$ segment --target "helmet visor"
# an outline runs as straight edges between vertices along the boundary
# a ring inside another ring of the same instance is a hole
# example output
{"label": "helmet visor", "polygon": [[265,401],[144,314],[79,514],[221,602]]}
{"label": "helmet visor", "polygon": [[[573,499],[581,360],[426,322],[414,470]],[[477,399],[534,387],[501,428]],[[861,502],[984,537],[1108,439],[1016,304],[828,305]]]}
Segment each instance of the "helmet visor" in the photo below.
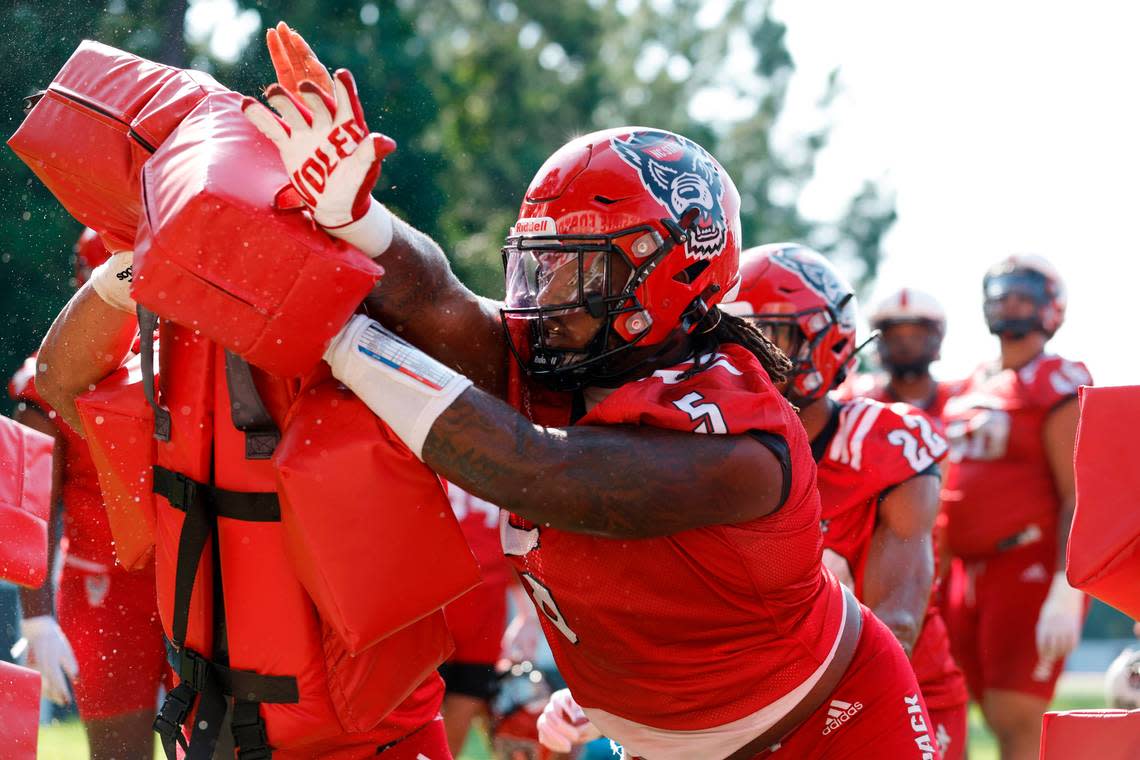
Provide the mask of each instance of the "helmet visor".
{"label": "helmet visor", "polygon": [[584,307],[592,298],[600,298],[607,295],[607,253],[579,249],[545,248],[534,248],[521,245],[506,250],[506,303],[509,308],[571,309]]}
{"label": "helmet visor", "polygon": [[1049,298],[1047,280],[1037,272],[1023,270],[1005,273],[986,278],[984,285],[984,296],[986,301],[999,301],[1011,295],[1018,296],[1032,301],[1039,306],[1047,305]]}

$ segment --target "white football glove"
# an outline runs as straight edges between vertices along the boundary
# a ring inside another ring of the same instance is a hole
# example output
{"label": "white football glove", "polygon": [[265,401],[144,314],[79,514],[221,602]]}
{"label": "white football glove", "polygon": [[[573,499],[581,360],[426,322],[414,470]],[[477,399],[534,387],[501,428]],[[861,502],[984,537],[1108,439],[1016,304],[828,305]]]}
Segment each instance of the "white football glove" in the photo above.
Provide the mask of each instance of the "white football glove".
{"label": "white football glove", "polygon": [[586,743],[600,737],[600,733],[590,721],[571,695],[569,689],[561,689],[553,694],[537,721],[540,743],[554,752],[569,753],[574,746]]}
{"label": "white football glove", "polygon": [[843,585],[853,591],[855,586],[853,576],[849,564],[846,559],[836,552],[829,548],[824,548],[822,555],[822,563],[837,579]]}
{"label": "white football glove", "polygon": [[78,665],[71,646],[54,617],[47,615],[24,618],[20,623],[21,634],[28,642],[28,665],[41,673],[44,695],[53,702],[62,706],[71,702],[68,686],[68,679],[74,680],[78,675]]}
{"label": "white football glove", "polygon": [[130,293],[133,274],[133,251],[122,251],[114,254],[93,270],[89,280],[92,287],[104,302],[116,309],[134,314],[136,310],[136,304]]}
{"label": "white football glove", "polygon": [[374,257],[387,249],[392,237],[392,221],[389,212],[369,195],[380,174],[381,162],[397,146],[390,137],[368,131],[353,76],[341,68],[334,74],[332,95],[308,79],[299,83],[300,100],[278,83],[266,89],[267,100],[280,117],[252,98],[244,98],[242,105],[243,113],[277,148],[291,183],[320,226]]}
{"label": "white football glove", "polygon": [[1079,643],[1083,620],[1084,606],[1084,593],[1070,586],[1063,571],[1055,573],[1046,599],[1040,610],[1036,628],[1036,641],[1038,653],[1042,659],[1055,661],[1061,659],[1068,655]]}

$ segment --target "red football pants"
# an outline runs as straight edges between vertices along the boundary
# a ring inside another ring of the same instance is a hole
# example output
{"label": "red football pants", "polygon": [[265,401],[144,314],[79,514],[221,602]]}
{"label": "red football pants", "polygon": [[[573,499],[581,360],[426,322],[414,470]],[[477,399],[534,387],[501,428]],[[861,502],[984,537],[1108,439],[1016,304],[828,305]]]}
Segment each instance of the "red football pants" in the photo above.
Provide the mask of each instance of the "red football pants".
{"label": "red football pants", "polygon": [[863,606],[863,629],[853,659],[844,675],[826,702],[774,749],[761,752],[755,760],[804,760],[818,758],[829,760],[864,760],[868,758],[889,758],[893,760],[938,760],[933,724],[928,714],[909,660],[891,632]]}
{"label": "red football pants", "polygon": [[1044,660],[1038,656],[1036,644],[1036,623],[1053,577],[1055,562],[1055,546],[1052,540],[1042,540],[980,560],[955,561],[948,584],[945,618],[950,635],[953,656],[966,676],[971,695],[979,700],[988,689],[1007,690],[1051,700],[1065,660]]}
{"label": "red football pants", "polygon": [[118,567],[107,568],[75,558],[68,558],[63,569],[57,601],[59,625],[73,647],[80,673],[73,686],[79,715],[84,720],[103,719],[141,710],[156,711],[160,683],[169,685],[172,678],[166,662],[162,628],[157,612],[153,564],[131,573]]}
{"label": "red football pants", "polygon": [[961,760],[965,759],[968,740],[968,704],[962,704],[954,707],[940,710],[928,708],[933,732],[943,760]]}

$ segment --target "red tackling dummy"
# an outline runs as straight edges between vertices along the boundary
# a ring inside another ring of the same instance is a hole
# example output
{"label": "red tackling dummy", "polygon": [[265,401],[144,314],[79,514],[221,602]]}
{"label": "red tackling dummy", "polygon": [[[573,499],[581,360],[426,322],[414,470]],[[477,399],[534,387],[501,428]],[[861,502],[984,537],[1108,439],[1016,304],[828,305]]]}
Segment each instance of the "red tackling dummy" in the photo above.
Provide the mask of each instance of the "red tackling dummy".
{"label": "red tackling dummy", "polygon": [[10,760],[36,760],[41,689],[41,677],[38,671],[0,661],[0,744],[4,749],[4,757]]}
{"label": "red tackling dummy", "polygon": [[[353,655],[459,597],[480,582],[480,573],[438,479],[364,404],[325,372],[300,393],[287,419],[283,436],[274,456],[286,546],[297,574],[320,611],[322,620],[334,629]],[[343,557],[369,557],[368,575],[361,575],[359,564],[346,562]]]}
{"label": "red tackling dummy", "polygon": [[0,579],[35,588],[43,585],[47,576],[47,531],[51,503],[53,442],[50,437],[5,417],[0,417],[0,538]]}
{"label": "red tackling dummy", "polygon": [[275,199],[288,182],[277,151],[241,113],[241,96],[228,92],[210,95],[191,112],[143,168],[143,202],[146,211],[136,240],[132,294],[140,304],[171,320],[194,329],[261,368],[285,378],[306,373],[318,363],[326,346],[378,280],[383,269],[357,250],[319,230],[300,209],[278,210]]}
{"label": "red tackling dummy", "polygon": [[1067,575],[1070,583],[1134,618],[1140,618],[1140,475],[1129,443],[1140,423],[1140,386],[1124,387],[1082,387],[1079,391],[1081,414],[1077,435],[1075,462],[1077,502],[1067,553]]}
{"label": "red tackling dummy", "polygon": [[1043,715],[1040,760],[1072,760],[1076,758],[1095,758],[1099,760],[1128,760],[1140,756],[1140,710],[1077,710],[1061,712],[1047,712]]}
{"label": "red tackling dummy", "polygon": [[36,174],[74,217],[101,234],[110,251],[132,250],[140,211],[139,176],[142,165],[192,108],[210,92],[225,92],[225,88],[204,73],[161,65],[88,39],[80,44],[7,143]]}
{"label": "red tackling dummy", "polygon": [[163,66],[98,43],[83,42],[8,143],[75,217],[100,233],[110,251],[135,250],[132,296],[142,305],[164,317],[191,328],[260,367],[281,376],[303,375],[319,361],[324,348],[379,278],[382,269],[362,254],[318,229],[300,209],[277,210],[278,192],[290,185],[275,148],[242,116],[241,96],[226,89],[204,74]]}

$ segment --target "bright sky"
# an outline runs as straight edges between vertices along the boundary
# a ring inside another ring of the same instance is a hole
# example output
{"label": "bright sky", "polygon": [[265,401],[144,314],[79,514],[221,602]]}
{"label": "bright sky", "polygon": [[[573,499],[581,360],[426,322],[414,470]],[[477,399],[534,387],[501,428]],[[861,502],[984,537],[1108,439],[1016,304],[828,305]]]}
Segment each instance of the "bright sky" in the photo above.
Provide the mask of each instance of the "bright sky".
{"label": "bright sky", "polygon": [[936,373],[946,377],[967,373],[979,360],[996,354],[996,342],[985,329],[981,313],[981,277],[990,263],[1010,252],[1034,252],[1049,258],[1065,278],[1070,295],[1067,322],[1050,345],[1052,351],[1087,362],[1098,384],[1140,384],[1140,363],[1133,352],[1140,280],[1140,249],[1135,228],[1140,160],[1140,48],[1134,40],[1140,25],[1140,4],[1125,0],[1078,3],[962,0],[952,4],[890,0],[776,0],[775,14],[789,25],[788,43],[798,65],[790,109],[808,119],[830,70],[840,66],[846,94],[834,106],[832,141],[820,158],[816,177],[801,198],[801,209],[810,216],[834,217],[866,176],[880,180],[896,191],[899,220],[884,243],[885,260],[870,302],[902,285],[928,290],[939,298],[949,313],[949,331]]}

